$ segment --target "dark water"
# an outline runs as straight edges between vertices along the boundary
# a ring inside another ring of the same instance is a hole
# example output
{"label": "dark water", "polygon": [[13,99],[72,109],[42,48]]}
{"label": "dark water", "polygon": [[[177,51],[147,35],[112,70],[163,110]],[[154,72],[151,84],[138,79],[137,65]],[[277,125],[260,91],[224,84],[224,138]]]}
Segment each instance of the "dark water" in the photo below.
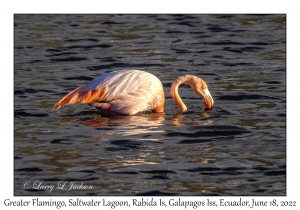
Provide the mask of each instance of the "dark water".
{"label": "dark water", "polygon": [[[286,15],[152,15],[15,15],[14,22],[14,195],[207,195],[270,195],[286,195]],[[67,93],[106,72],[121,69],[142,69],[154,74],[163,82],[166,98],[165,115],[150,113],[139,114],[135,116],[102,116],[92,107],[85,105],[70,105],[57,112],[51,112],[53,105]],[[201,99],[186,85],[181,85],[179,92],[188,108],[187,112],[181,114],[169,94],[170,85],[179,75],[194,74],[205,80],[214,99],[215,105],[212,111],[205,111]],[[92,187],[92,189],[65,190],[55,189],[50,192],[41,186],[57,185],[72,182]]]}

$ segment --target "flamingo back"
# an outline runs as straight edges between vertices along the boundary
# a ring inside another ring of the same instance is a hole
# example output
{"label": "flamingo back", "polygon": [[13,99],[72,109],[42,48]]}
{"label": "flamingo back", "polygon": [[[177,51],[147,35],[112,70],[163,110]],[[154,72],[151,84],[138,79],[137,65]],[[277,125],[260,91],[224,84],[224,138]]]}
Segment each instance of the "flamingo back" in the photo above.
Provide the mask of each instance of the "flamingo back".
{"label": "flamingo back", "polygon": [[75,103],[90,104],[94,102],[105,102],[110,104],[110,111],[113,112],[131,115],[146,110],[157,110],[161,111],[164,104],[164,93],[162,84],[156,76],[147,72],[139,70],[123,70],[119,71],[115,71],[104,74],[96,78],[83,87],[78,88],[68,94],[53,106],[56,110],[67,104]]}

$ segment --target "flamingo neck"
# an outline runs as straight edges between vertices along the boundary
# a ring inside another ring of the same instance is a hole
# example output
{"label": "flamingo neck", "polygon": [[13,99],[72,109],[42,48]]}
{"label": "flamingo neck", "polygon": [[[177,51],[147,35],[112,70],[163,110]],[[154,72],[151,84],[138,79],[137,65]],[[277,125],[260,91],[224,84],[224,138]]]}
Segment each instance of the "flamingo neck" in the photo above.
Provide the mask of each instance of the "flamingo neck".
{"label": "flamingo neck", "polygon": [[185,112],[187,109],[186,105],[183,102],[180,96],[179,97],[178,89],[179,85],[184,82],[187,82],[191,88],[195,91],[195,81],[194,77],[196,76],[186,75],[185,76],[181,76],[174,81],[171,86],[170,93],[174,101],[178,106],[180,110],[180,112]]}

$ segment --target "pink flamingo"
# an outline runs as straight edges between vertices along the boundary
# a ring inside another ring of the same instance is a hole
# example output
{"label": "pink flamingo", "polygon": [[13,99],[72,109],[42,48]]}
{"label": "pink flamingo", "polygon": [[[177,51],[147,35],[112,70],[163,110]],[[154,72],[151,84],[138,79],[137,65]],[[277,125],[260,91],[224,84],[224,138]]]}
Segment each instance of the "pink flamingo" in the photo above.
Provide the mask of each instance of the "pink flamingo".
{"label": "pink flamingo", "polygon": [[[120,70],[106,73],[96,78],[83,87],[79,87],[69,93],[54,105],[53,110],[57,110],[68,104],[76,104],[74,103],[88,104],[95,107],[102,112],[110,114],[118,114],[133,115],[139,112],[150,110],[157,113],[164,113],[164,107],[165,99],[163,87],[161,81],[154,75],[144,71],[138,70]],[[214,103],[213,99],[207,87],[207,84],[201,79],[192,75],[185,75],[178,78],[173,82],[170,91],[170,93],[174,101],[178,105],[180,112],[184,112],[188,109],[181,99],[178,93],[178,88],[181,83],[187,82],[196,94],[202,98],[206,109],[211,109]]]}

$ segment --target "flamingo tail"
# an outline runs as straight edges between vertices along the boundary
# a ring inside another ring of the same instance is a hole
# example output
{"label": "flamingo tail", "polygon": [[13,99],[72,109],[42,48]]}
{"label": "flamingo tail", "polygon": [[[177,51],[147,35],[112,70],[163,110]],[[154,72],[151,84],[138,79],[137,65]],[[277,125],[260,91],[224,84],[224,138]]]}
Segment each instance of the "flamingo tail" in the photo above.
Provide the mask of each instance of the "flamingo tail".
{"label": "flamingo tail", "polygon": [[65,96],[59,101],[55,104],[52,111],[57,110],[61,108],[66,105],[71,104],[79,103],[84,104],[90,104],[90,103],[102,101],[105,97],[107,90],[107,88],[105,87],[94,90],[86,90],[85,87],[80,87],[72,91]]}

